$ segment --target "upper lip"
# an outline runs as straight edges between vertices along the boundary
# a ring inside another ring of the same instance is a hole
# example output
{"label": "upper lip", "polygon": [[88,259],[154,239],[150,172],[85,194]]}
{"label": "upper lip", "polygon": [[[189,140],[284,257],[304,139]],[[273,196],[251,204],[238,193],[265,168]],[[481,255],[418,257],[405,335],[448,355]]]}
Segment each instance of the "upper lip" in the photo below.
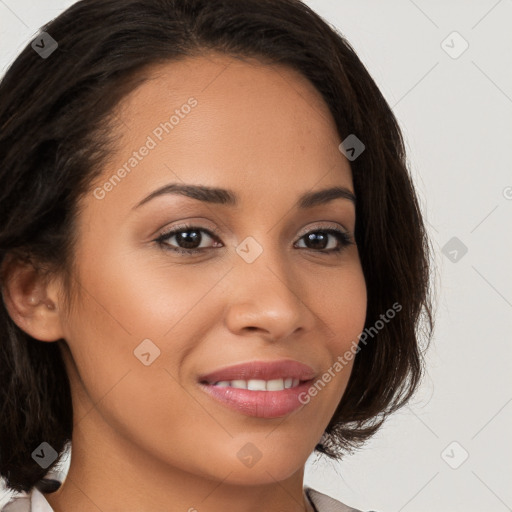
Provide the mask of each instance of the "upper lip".
{"label": "upper lip", "polygon": [[199,382],[215,383],[221,381],[244,380],[255,379],[266,380],[291,378],[306,381],[314,378],[315,372],[313,368],[303,363],[293,360],[277,360],[275,361],[255,361],[244,363],[222,368],[207,374],[199,376]]}

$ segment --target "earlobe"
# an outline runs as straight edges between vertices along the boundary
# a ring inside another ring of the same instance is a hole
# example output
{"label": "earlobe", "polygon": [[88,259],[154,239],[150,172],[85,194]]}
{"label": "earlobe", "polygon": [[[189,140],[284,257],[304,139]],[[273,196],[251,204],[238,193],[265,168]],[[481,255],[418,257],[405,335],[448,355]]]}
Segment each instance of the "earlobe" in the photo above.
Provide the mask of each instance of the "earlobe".
{"label": "earlobe", "polygon": [[19,328],[34,338],[43,341],[56,341],[63,337],[60,314],[58,303],[57,285],[33,266],[30,262],[16,258],[6,258],[2,266],[2,294],[4,303],[9,315]]}

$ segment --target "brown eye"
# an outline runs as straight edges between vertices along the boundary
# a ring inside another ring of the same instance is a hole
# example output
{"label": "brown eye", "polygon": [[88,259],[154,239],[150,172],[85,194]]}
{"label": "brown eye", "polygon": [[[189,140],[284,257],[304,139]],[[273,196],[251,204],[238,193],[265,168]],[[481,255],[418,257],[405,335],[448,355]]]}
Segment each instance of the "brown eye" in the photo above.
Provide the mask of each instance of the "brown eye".
{"label": "brown eye", "polygon": [[[219,242],[217,236],[212,233],[208,230],[204,228],[196,226],[180,226],[160,235],[155,241],[166,249],[189,254],[199,253],[209,248],[210,247],[201,247],[202,242],[206,242],[210,239],[217,243]],[[174,238],[176,242],[172,243],[168,242]]]}
{"label": "brown eye", "polygon": [[[349,235],[342,231],[331,228],[327,229],[319,228],[321,229],[316,229],[302,236],[300,240],[304,240],[307,249],[310,249],[319,252],[330,253],[339,252],[345,247],[353,243]],[[330,238],[337,240],[338,244],[334,243],[334,247],[328,247],[331,242]]]}

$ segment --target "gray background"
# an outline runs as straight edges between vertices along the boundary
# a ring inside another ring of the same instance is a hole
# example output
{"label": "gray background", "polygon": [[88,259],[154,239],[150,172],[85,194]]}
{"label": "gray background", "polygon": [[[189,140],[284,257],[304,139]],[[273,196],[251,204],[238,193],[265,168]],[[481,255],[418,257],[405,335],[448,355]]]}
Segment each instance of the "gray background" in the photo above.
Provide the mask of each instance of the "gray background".
{"label": "gray background", "polygon": [[[512,29],[512,0],[380,0],[309,0],[305,2],[344,34],[372,75],[397,116],[407,144],[411,168],[436,253],[438,291],[437,302],[437,328],[428,356],[428,372],[422,387],[410,405],[390,418],[378,434],[361,449],[338,464],[312,454],[307,463],[305,483],[355,507],[382,512],[512,511],[512,444],[510,437],[512,422],[511,349],[512,313],[512,239],[511,235],[512,181],[509,152],[512,144]],[[35,36],[40,26],[58,15],[75,1],[0,0],[0,73]]]}

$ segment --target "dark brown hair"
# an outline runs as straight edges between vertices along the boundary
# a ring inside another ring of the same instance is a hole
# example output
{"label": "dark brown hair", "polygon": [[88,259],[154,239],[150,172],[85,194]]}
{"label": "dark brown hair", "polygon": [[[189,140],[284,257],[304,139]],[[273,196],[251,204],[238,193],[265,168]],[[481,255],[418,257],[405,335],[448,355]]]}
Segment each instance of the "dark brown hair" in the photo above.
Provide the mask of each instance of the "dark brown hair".
{"label": "dark brown hair", "polygon": [[[148,66],[201,55],[210,50],[241,58],[254,56],[264,62],[285,64],[309,79],[329,106],[341,140],[354,133],[365,145],[365,151],[351,163],[356,200],[356,238],[368,292],[366,328],[372,328],[395,302],[402,308],[356,356],[348,387],[316,450],[334,459],[359,446],[379,428],[387,415],[407,402],[418,385],[423,369],[421,338],[428,344],[432,334],[433,320],[429,280],[430,246],[407,165],[402,136],[393,112],[350,45],[343,36],[299,0],[81,0],[41,29],[58,42],[58,49],[43,59],[29,44],[13,62],[0,83],[0,265],[8,255],[26,259],[43,272],[61,272],[72,290],[74,233],[79,201],[90,189],[113,145],[114,107],[141,82]],[[60,454],[72,435],[73,413],[69,383],[58,344],[37,341],[21,330],[11,319],[2,300],[0,310],[0,474],[13,491],[31,491],[60,460],[43,470],[30,455],[45,440]],[[426,321],[420,333],[423,316]]]}

